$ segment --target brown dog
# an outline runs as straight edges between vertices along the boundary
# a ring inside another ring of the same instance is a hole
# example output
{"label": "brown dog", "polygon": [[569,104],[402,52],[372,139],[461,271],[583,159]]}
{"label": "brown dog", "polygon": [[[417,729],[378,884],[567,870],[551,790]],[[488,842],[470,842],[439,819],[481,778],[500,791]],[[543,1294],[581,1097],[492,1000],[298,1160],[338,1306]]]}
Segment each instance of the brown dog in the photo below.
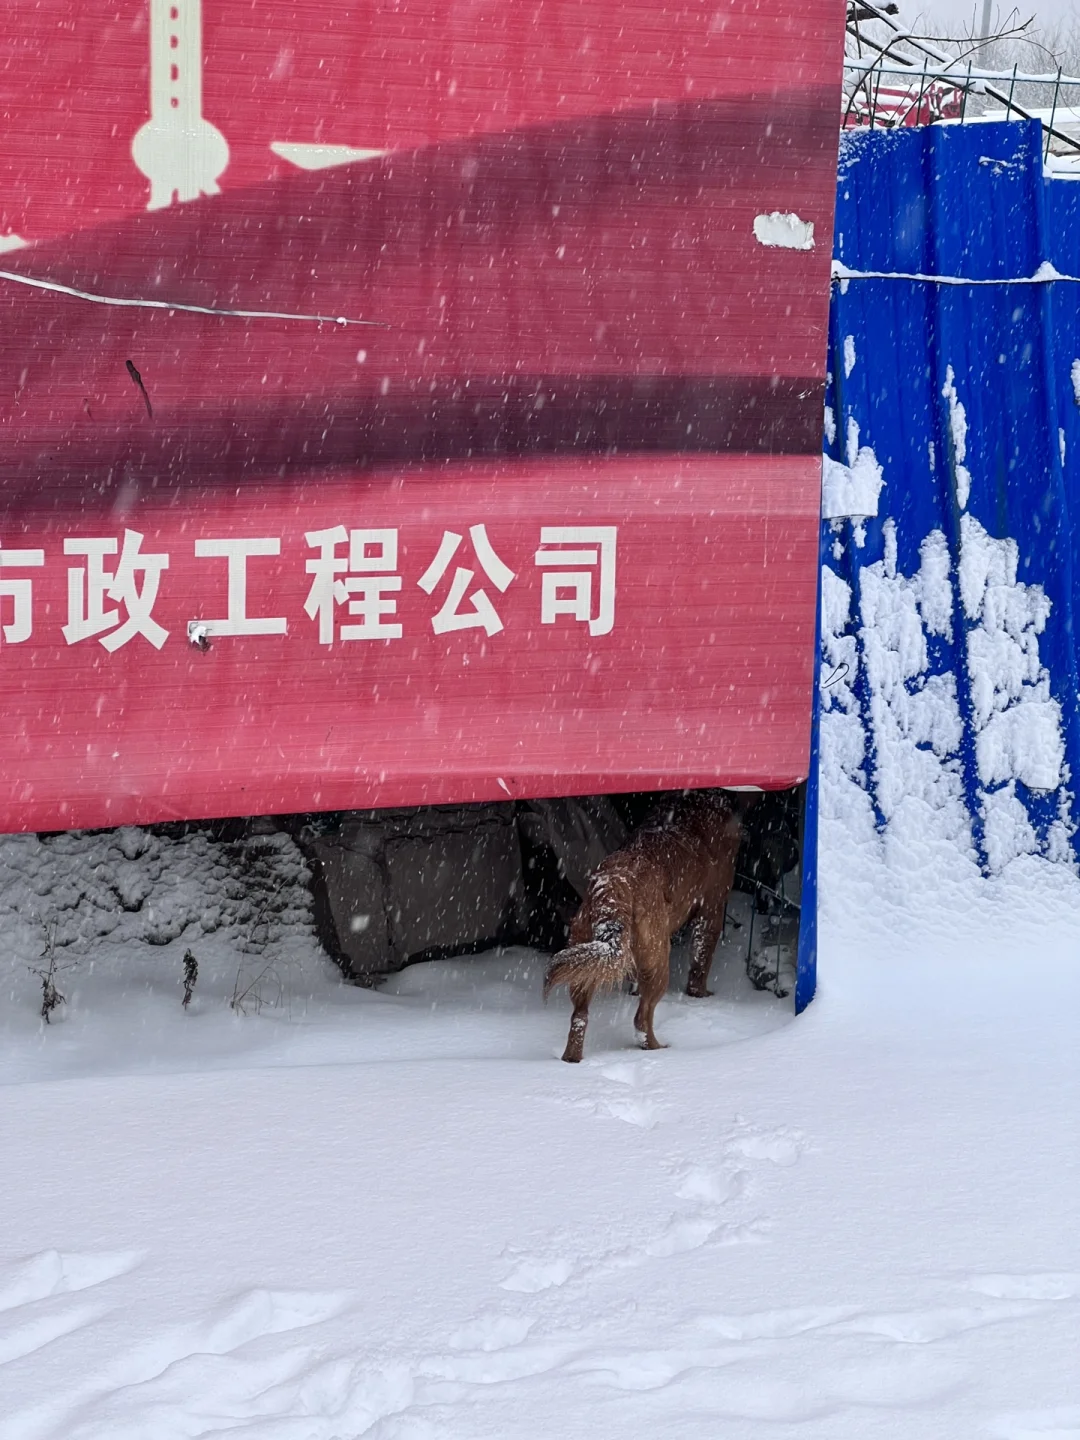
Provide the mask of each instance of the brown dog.
{"label": "brown dog", "polygon": [[670,939],[689,921],[693,922],[692,957],[686,994],[697,998],[710,994],[706,987],[713,953],[722,931],[742,834],[735,798],[720,792],[692,793],[668,803],[635,833],[626,847],[608,856],[595,871],[585,899],[570,928],[570,945],[555,956],[545,979],[545,999],[553,987],[567,984],[574,1007],[564,1062],[581,1061],[590,1001],[598,990],[613,987],[629,976],[637,980],[640,1000],[634,1023],[645,1049],[662,1048],[652,1029],[655,1007],[669,985]]}

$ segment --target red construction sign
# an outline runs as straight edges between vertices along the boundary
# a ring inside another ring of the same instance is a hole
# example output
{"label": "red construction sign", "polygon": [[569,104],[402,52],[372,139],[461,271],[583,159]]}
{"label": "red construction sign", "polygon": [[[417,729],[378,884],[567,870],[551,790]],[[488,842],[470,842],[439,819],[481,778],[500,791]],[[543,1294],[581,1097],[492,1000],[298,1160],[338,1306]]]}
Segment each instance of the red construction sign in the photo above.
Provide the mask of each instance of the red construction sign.
{"label": "red construction sign", "polygon": [[163,819],[706,784],[789,785],[807,773],[822,401],[844,13],[832,0],[758,8],[747,0],[669,7],[652,0],[442,0],[436,5],[329,0],[313,15],[281,0],[242,6],[218,0],[14,0],[0,38],[0,89],[8,133],[0,153],[0,407],[0,830],[65,828]]}

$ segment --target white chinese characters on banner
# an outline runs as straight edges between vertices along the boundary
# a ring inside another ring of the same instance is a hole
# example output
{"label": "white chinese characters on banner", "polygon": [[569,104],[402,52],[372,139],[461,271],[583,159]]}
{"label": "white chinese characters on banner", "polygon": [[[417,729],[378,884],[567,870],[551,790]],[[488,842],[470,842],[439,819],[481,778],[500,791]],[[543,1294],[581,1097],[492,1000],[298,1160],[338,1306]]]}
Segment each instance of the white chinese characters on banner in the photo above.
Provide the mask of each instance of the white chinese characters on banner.
{"label": "white chinese characters on banner", "polygon": [[[386,617],[396,614],[397,602],[393,595],[403,587],[401,574],[386,573],[397,570],[398,530],[393,528],[347,530],[340,524],[330,529],[307,532],[305,538],[309,547],[319,549],[319,556],[306,562],[307,573],[313,577],[304,608],[309,617],[319,622],[319,644],[332,645],[334,640],[334,608],[337,603],[346,605],[348,614],[361,623],[340,625],[339,638],[343,641],[402,638],[402,624],[388,621]],[[348,543],[348,556],[337,555],[337,547]]]}
{"label": "white chinese characters on banner", "polygon": [[[4,578],[2,572],[4,568],[20,569],[42,567],[45,562],[44,549],[6,549],[0,548],[0,634],[6,643],[22,643],[32,635],[32,580],[28,577]],[[6,620],[3,603],[6,598],[12,601],[11,618]]]}
{"label": "white chinese characters on banner", "polygon": [[543,624],[555,624],[560,615],[566,614],[589,625],[590,635],[599,636],[611,633],[614,625],[616,545],[617,531],[615,526],[542,527],[541,547],[535,554],[535,565],[545,568],[542,583],[541,619]]}
{"label": "white chinese characters on banner", "polygon": [[[340,525],[305,533],[308,549],[317,553],[304,564],[310,578],[303,611],[318,626],[318,643],[401,639],[405,630],[397,611],[404,580],[399,565],[399,531],[396,527],[350,528]],[[83,560],[67,570],[67,623],[60,628],[69,646],[94,637],[112,653],[139,635],[160,650],[170,633],[153,615],[164,571],[170,568],[169,553],[143,553],[144,534],[125,528],[122,537],[69,537],[63,541],[64,554]],[[557,624],[563,617],[587,626],[594,637],[611,633],[615,622],[616,526],[544,526],[533,559],[541,574],[541,624]],[[474,584],[478,567],[494,591],[504,595],[518,576],[496,552],[483,523],[468,528],[473,564],[453,564],[466,540],[461,533],[445,530],[435,555],[416,583],[430,597],[449,576],[445,597],[430,622],[434,635],[479,628],[492,637],[506,628],[484,583]],[[188,620],[188,637],[201,646],[211,637],[280,636],[288,633],[288,617],[249,614],[249,580],[257,584],[258,568],[248,562],[281,554],[281,539],[275,537],[196,538],[195,558],[227,561],[225,616]],[[24,643],[33,633],[33,577],[7,572],[45,567],[46,551],[36,548],[0,548],[0,637],[8,644]],[[254,610],[273,608],[264,595],[250,602]],[[205,600],[201,583],[194,603]],[[205,581],[215,574],[208,566]]]}
{"label": "white chinese characters on banner", "polygon": [[[113,652],[141,633],[155,649],[162,649],[169,632],[152,617],[162,573],[169,565],[168,554],[141,554],[142,533],[125,528],[119,561],[112,572],[105,569],[105,557],[118,553],[118,542],[114,537],[70,538],[64,541],[64,554],[85,557],[86,564],[68,569],[68,622],[61,628],[68,645],[96,636],[107,651]],[[122,621],[119,609],[105,609],[106,598],[127,611]]]}
{"label": "white chinese characters on banner", "polygon": [[[458,608],[468,591],[476,572],[469,568],[456,566],[446,599],[431,623],[435,635],[482,626],[489,637],[501,631],[504,626],[485,590],[479,587],[468,595],[472,608],[463,612]],[[483,524],[470,526],[469,535],[476,558],[488,578],[500,593],[504,593],[516,576],[494,551]],[[417,583],[427,594],[431,594],[442,579],[462,543],[463,536],[451,531],[445,531],[436,555]]]}
{"label": "white chinese characters on banner", "polygon": [[248,560],[253,557],[279,556],[281,548],[280,538],[237,537],[195,540],[195,556],[201,558],[224,558],[228,561],[227,614],[224,618],[202,618],[189,622],[189,633],[196,626],[204,636],[230,636],[283,635],[287,633],[286,617],[254,617],[247,614]]}

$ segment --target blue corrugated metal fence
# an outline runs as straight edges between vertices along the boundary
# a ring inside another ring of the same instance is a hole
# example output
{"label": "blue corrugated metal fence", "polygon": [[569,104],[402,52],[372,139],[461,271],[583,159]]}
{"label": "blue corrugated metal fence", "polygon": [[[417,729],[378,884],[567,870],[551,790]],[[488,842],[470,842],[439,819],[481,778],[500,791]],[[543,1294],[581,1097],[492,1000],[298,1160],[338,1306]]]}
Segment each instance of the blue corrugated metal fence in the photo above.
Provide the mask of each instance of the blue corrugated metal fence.
{"label": "blue corrugated metal fence", "polygon": [[[1028,852],[1075,864],[1074,777],[1080,776],[1080,728],[1073,618],[1080,574],[1080,283],[1080,238],[1080,181],[1045,178],[1038,122],[941,126],[847,135],[840,156],[826,425],[822,557],[820,721],[823,802],[861,805],[883,835],[959,846],[989,874]],[[812,947],[801,957],[800,998],[813,994]]]}

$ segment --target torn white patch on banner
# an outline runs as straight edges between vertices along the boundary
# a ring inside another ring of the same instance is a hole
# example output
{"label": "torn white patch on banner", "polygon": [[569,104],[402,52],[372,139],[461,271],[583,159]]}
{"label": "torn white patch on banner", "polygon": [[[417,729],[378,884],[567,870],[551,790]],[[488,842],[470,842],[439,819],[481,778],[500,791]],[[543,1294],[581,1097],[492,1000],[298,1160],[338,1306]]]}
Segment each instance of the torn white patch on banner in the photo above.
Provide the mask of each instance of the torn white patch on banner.
{"label": "torn white patch on banner", "polygon": [[757,215],[753,223],[753,231],[758,242],[764,246],[806,251],[814,249],[814,223],[804,221],[794,213],[774,211]]}
{"label": "torn white patch on banner", "polygon": [[380,158],[389,152],[385,149],[360,148],[346,145],[274,141],[269,148],[273,153],[298,168],[307,171],[317,171]]}

